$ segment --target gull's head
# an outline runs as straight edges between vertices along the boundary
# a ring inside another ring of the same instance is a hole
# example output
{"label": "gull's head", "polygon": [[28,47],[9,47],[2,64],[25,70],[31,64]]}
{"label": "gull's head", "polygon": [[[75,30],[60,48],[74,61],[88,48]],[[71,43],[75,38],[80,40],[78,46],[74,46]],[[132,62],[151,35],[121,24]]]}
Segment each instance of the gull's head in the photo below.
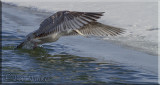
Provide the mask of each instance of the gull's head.
{"label": "gull's head", "polygon": [[34,46],[34,42],[25,40],[23,42],[19,44],[16,48],[17,49],[25,48],[26,49],[33,49]]}
{"label": "gull's head", "polygon": [[24,48],[28,49],[32,49],[35,45],[35,42],[31,39],[34,39],[34,37],[33,33],[29,33],[26,37],[26,39],[15,48],[17,49]]}

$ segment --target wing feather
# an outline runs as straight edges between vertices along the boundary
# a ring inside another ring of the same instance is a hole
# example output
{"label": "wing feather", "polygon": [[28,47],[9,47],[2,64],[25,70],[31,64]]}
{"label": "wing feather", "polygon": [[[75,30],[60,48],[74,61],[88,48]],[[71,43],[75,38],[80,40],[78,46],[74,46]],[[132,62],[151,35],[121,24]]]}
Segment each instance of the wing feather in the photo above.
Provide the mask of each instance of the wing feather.
{"label": "wing feather", "polygon": [[87,24],[92,23],[90,22],[94,22],[102,16],[104,12],[84,12],[68,11],[60,11],[56,13],[44,20],[40,25],[39,29],[34,32],[34,33],[36,37],[40,37],[48,35],[50,33],[59,32],[66,31],[71,29],[72,30],[79,29],[86,25]]}
{"label": "wing feather", "polygon": [[[120,34],[124,32],[125,31],[121,28],[114,27],[112,26],[106,25],[96,22],[91,22],[91,23],[86,25],[80,29],[77,30],[80,31],[83,35],[90,36],[90,35],[97,36],[110,36],[108,35],[112,36],[115,36]],[[80,35],[75,31],[70,32],[72,33],[66,34],[69,35]]]}

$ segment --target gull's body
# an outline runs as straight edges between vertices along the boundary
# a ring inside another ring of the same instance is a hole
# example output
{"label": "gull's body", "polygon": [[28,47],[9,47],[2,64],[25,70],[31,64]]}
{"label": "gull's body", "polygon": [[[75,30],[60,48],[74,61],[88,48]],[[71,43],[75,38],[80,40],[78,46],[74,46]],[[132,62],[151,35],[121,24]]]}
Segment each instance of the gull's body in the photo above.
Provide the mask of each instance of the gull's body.
{"label": "gull's body", "polygon": [[101,24],[101,23],[96,22],[98,18],[99,19],[102,16],[103,12],[84,12],[66,11],[59,11],[46,19],[41,23],[39,29],[27,35],[25,40],[19,45],[18,44],[17,48],[31,48],[35,47],[40,44],[53,42],[57,41],[60,37],[64,36],[75,35],[79,35],[86,36],[90,35],[101,36],[106,36],[110,35],[113,36],[118,34],[122,32],[123,31],[122,29],[110,26]]}

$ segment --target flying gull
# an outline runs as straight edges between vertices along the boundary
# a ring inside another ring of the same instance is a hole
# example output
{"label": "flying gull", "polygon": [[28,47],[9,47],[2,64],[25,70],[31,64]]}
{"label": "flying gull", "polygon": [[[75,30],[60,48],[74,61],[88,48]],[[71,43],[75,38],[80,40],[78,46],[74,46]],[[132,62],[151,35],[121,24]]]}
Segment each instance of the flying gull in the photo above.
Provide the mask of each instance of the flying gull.
{"label": "flying gull", "polygon": [[43,21],[40,25],[39,29],[35,30],[34,32],[30,33],[27,35],[25,40],[16,47],[19,48],[33,48],[37,47],[37,45],[45,43],[48,43],[57,41],[60,37],[65,36],[75,35],[90,36],[90,35],[95,36],[109,36],[107,35],[113,36],[117,35],[123,32],[124,31],[120,28],[118,28],[111,26],[105,25],[98,22],[97,23],[97,19],[98,19],[102,16],[104,12],[86,12],[68,11],[60,11],[52,15]]}

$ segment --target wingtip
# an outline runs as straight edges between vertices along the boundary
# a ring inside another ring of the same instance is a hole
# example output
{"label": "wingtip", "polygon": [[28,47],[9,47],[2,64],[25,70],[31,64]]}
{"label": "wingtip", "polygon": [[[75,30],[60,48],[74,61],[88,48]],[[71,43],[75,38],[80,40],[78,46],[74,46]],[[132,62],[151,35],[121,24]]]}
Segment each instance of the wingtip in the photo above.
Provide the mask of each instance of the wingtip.
{"label": "wingtip", "polygon": [[103,14],[106,12],[99,12],[97,13]]}
{"label": "wingtip", "polygon": [[98,13],[102,16],[103,16],[105,12],[96,12]]}
{"label": "wingtip", "polygon": [[101,12],[102,16],[103,16],[105,12]]}

